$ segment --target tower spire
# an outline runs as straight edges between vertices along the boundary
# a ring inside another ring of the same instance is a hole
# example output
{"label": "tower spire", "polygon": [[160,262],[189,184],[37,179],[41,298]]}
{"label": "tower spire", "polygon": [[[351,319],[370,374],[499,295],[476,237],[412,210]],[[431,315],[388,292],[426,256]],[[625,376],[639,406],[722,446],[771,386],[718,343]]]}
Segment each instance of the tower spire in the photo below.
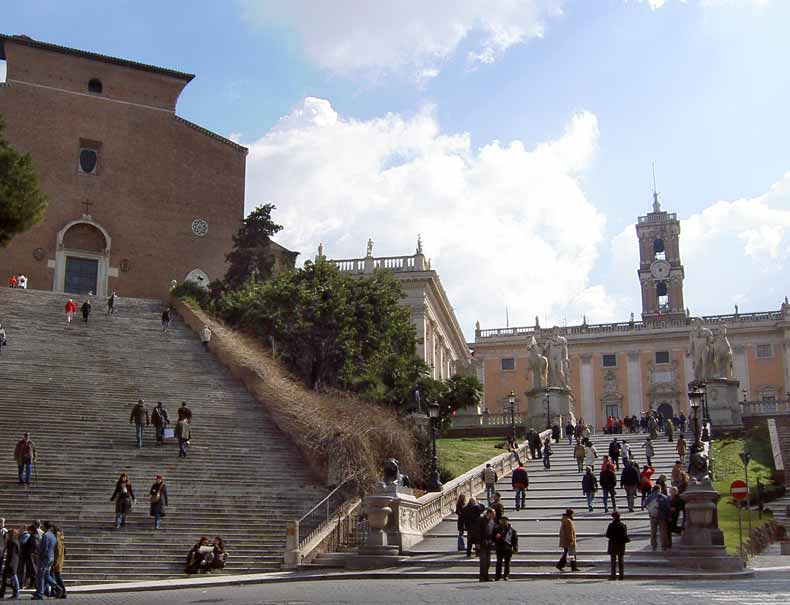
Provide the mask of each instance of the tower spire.
{"label": "tower spire", "polygon": [[653,161],[652,165],[653,183],[654,188],[653,195],[653,212],[656,213],[661,212],[661,208],[659,199],[659,195],[657,191],[655,171],[655,164]]}

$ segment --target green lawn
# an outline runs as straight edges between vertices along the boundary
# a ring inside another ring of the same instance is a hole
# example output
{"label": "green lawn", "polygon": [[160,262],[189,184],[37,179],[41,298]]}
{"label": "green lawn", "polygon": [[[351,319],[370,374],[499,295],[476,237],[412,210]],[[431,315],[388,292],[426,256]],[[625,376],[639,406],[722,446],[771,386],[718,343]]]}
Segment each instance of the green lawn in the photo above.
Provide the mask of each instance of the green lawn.
{"label": "green lawn", "polygon": [[[738,454],[745,449],[753,455],[748,467],[750,487],[753,495],[753,504],[756,509],[756,486],[758,477],[765,488],[773,485],[773,457],[767,429],[755,429],[742,438],[729,438],[713,440],[714,487],[723,496],[718,504],[719,525],[724,533],[726,547],[731,554],[737,553],[739,541],[738,528],[738,512],[729,495],[731,482],[737,479],[745,480],[744,468]],[[771,518],[769,514],[763,514],[762,520],[758,519],[757,510],[752,510],[752,526],[756,527],[765,523]],[[743,531],[744,541],[748,535],[748,518],[745,509],[742,514]]]}
{"label": "green lawn", "polygon": [[459,476],[475,467],[500,454],[504,453],[505,449],[497,449],[495,445],[503,442],[503,438],[495,437],[489,438],[445,438],[437,439],[437,455],[440,466],[455,477]]}

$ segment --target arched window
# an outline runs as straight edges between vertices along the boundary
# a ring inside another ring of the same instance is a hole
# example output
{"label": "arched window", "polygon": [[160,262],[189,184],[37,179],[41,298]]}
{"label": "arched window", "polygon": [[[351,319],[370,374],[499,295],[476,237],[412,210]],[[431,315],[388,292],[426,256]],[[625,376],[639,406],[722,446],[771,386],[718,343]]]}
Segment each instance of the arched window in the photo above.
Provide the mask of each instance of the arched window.
{"label": "arched window", "polygon": [[653,243],[654,257],[656,259],[665,259],[666,257],[664,240],[660,238],[656,238]]}
{"label": "arched window", "polygon": [[88,90],[92,93],[101,94],[103,90],[102,82],[98,79],[94,78],[88,82]]}

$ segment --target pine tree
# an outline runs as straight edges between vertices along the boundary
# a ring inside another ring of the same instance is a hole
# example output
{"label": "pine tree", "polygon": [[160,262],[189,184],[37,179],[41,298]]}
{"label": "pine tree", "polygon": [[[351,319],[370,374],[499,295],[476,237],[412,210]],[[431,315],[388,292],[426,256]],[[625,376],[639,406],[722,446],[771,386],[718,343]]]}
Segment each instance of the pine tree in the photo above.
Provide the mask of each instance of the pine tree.
{"label": "pine tree", "polygon": [[282,226],[272,222],[271,213],[277,206],[269,203],[258,207],[244,219],[243,224],[233,238],[233,250],[225,257],[229,265],[225,278],[226,285],[232,290],[238,289],[253,275],[260,279],[267,279],[272,276],[275,260],[271,250],[271,236],[282,230]]}

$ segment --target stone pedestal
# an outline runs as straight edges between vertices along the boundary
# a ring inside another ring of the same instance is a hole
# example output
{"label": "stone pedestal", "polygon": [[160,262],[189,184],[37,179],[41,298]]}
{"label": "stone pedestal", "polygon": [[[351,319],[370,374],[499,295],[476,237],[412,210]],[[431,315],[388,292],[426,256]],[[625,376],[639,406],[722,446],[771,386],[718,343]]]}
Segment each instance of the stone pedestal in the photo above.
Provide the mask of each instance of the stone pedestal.
{"label": "stone pedestal", "polygon": [[[539,432],[556,424],[563,430],[569,419],[575,425],[575,417],[573,411],[573,397],[570,390],[556,387],[539,388],[526,392],[527,402],[527,425]],[[547,398],[548,400],[548,413],[547,410]]]}
{"label": "stone pedestal", "polygon": [[399,551],[398,546],[390,544],[387,530],[389,518],[393,510],[391,506],[393,499],[389,494],[376,494],[365,497],[365,509],[368,521],[368,534],[365,544],[358,548],[359,557],[350,557],[346,563],[347,567],[353,569],[368,569],[391,566],[397,564]]}
{"label": "stone pedestal", "polygon": [[717,503],[720,497],[713,488],[709,479],[704,479],[698,483],[692,482],[681,496],[685,503],[686,526],[679,544],[675,544],[668,555],[674,566],[693,570],[738,571],[743,568],[742,561],[737,557],[727,555],[722,531],[718,528]]}
{"label": "stone pedestal", "polygon": [[714,431],[718,431],[730,429],[739,429],[743,427],[739,397],[739,381],[722,378],[713,378],[706,381],[706,401],[711,424]]}

